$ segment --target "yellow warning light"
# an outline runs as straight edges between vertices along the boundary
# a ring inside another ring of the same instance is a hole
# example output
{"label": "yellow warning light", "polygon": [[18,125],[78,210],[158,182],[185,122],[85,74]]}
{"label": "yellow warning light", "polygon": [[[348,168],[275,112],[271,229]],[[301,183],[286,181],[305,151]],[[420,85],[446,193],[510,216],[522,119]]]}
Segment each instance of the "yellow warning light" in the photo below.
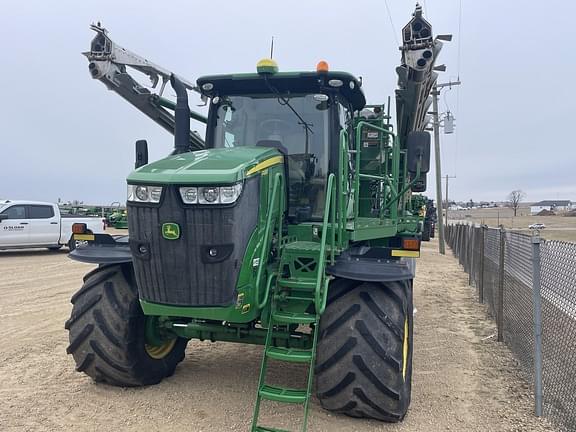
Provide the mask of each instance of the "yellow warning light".
{"label": "yellow warning light", "polygon": [[319,73],[325,73],[329,71],[329,66],[327,62],[323,60],[317,64],[316,71]]}
{"label": "yellow warning light", "polygon": [[274,74],[278,72],[278,67],[277,63],[273,60],[268,58],[264,58],[257,63],[257,70],[258,74]]}

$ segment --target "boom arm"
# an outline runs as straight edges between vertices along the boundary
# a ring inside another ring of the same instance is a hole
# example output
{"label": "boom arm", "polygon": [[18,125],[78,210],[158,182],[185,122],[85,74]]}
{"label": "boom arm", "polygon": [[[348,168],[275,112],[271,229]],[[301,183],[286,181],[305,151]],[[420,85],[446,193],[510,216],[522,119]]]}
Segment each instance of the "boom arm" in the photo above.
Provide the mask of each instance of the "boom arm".
{"label": "boom arm", "polygon": [[[112,90],[169,132],[175,134],[175,117],[173,112],[175,104],[162,96],[166,85],[173,73],[122,47],[113,42],[109,37],[106,29],[97,24],[89,27],[97,33],[91,43],[90,51],[83,53],[89,60],[89,69],[92,77],[104,83],[108,89]],[[161,80],[160,88],[156,94],[136,81],[127,71],[128,66],[148,76],[151,81],[152,89],[156,90]],[[204,141],[196,131],[190,131],[189,144],[190,150],[196,150],[204,148]],[[178,77],[179,80],[187,90],[198,91],[197,87],[186,80]],[[208,119],[199,113],[191,112],[190,117],[205,124]]]}
{"label": "boom arm", "polygon": [[399,89],[396,90],[396,101],[398,134],[401,144],[405,146],[406,138],[409,132],[423,130],[428,122],[427,113],[432,101],[430,95],[431,90],[435,83],[438,75],[434,70],[434,64],[443,44],[432,36],[432,27],[422,16],[422,7],[417,4],[412,20],[402,29],[402,36],[403,44],[400,48],[402,55],[401,65],[396,68]]}

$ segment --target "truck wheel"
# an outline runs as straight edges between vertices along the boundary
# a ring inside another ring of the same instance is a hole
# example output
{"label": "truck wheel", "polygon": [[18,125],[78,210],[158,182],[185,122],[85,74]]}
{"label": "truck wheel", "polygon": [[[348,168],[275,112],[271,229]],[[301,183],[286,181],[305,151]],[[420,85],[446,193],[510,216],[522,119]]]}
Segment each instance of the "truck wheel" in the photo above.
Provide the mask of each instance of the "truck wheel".
{"label": "truck wheel", "polygon": [[403,419],[410,404],[411,392],[413,311],[412,298],[412,280],[381,283],[367,283],[351,281],[341,282],[331,290],[326,309],[321,318],[316,364],[317,396],[325,409],[355,417],[367,417],[389,422],[397,422]]}
{"label": "truck wheel", "polygon": [[430,224],[425,222],[423,226],[422,235],[422,241],[430,241],[431,234],[431,226]]}
{"label": "truck wheel", "polygon": [[76,370],[86,374],[96,381],[126,387],[149,385],[158,383],[165,377],[172,375],[177,365],[184,357],[187,340],[180,338],[165,339],[160,342],[150,343],[147,339],[147,319],[140,306],[132,266],[128,264],[101,266],[86,275],[81,289],[71,297],[73,306],[71,316],[64,326],[69,332],[70,344],[67,349],[67,354],[72,354],[76,363]]}

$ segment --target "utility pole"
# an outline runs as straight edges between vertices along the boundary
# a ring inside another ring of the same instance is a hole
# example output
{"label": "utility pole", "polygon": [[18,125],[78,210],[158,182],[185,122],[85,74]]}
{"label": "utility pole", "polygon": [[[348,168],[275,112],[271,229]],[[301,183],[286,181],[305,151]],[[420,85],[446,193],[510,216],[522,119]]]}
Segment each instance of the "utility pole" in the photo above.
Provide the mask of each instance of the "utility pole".
{"label": "utility pole", "polygon": [[[459,80],[458,81],[440,84],[434,84],[431,94],[433,97],[433,107],[434,137],[436,178],[436,185],[437,205],[440,209],[441,212],[443,207],[441,180],[442,182],[440,152],[440,124],[438,106],[438,96],[440,93],[440,89],[444,87],[449,87],[462,84]],[[438,218],[439,232],[439,254],[445,255],[444,220],[443,216],[441,213]]]}
{"label": "utility pole", "polygon": [[439,253],[445,255],[444,230],[444,218],[442,214],[443,202],[442,198],[441,177],[440,143],[439,130],[440,126],[439,122],[438,103],[438,96],[440,92],[437,85],[435,84],[431,92],[433,99],[434,136],[435,160],[436,176],[436,194],[437,208],[441,211],[438,218],[439,236]]}
{"label": "utility pole", "polygon": [[445,176],[446,190],[445,198],[446,206],[446,211],[445,226],[449,225],[448,224],[448,220],[449,200],[449,179],[453,179],[457,177],[455,176],[451,176],[447,175]]}

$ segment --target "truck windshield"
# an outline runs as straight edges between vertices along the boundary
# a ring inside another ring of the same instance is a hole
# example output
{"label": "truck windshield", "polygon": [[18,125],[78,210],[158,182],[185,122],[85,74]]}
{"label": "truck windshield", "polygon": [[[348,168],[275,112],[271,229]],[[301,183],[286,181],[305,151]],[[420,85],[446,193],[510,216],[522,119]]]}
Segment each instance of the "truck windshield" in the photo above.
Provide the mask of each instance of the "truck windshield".
{"label": "truck windshield", "polygon": [[[326,97],[319,97],[309,94],[279,98],[271,95],[236,96],[222,97],[216,112],[216,120],[213,146],[217,148],[222,148],[242,146],[258,146],[275,148],[287,155],[288,165],[289,215],[290,219],[297,222],[322,220],[323,215],[326,180],[328,172],[329,102]],[[295,115],[290,106],[299,114]]]}

